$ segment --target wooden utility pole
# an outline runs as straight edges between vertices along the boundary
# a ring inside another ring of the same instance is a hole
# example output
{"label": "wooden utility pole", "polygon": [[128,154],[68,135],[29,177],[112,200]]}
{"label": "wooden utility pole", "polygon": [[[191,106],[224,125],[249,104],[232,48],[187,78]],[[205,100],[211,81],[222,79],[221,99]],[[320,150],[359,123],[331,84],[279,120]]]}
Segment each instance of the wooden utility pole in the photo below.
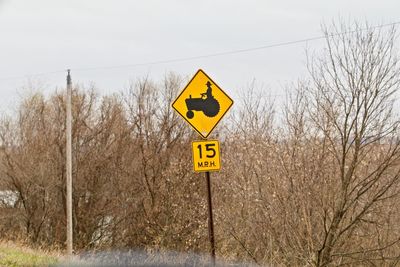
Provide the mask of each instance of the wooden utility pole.
{"label": "wooden utility pole", "polygon": [[71,131],[72,125],[72,114],[71,110],[72,88],[70,70],[68,70],[67,79],[67,86],[66,109],[66,189],[67,195],[66,193],[67,225],[67,236],[66,240],[67,244],[67,256],[71,258],[73,251],[73,232],[72,209],[72,129]]}

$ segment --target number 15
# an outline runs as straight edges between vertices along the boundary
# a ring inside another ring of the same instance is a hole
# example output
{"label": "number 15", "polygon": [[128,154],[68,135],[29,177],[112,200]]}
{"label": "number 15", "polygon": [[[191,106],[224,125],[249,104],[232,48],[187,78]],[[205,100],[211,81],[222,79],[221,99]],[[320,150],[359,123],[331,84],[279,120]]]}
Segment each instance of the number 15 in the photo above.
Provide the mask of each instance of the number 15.
{"label": "number 15", "polygon": [[[215,144],[205,144],[205,152],[207,158],[211,158],[215,157],[216,153],[215,146]],[[199,151],[199,155],[200,159],[202,159],[203,153],[203,148],[202,144],[199,144],[197,147]]]}

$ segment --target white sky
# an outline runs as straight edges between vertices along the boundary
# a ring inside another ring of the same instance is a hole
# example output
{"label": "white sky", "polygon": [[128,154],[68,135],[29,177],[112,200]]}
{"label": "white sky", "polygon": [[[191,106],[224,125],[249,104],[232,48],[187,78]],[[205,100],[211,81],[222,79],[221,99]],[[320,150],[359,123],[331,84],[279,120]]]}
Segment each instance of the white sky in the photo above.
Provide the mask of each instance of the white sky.
{"label": "white sky", "polygon": [[204,0],[200,1],[184,0],[113,0],[0,0],[0,111],[15,108],[20,95],[26,93],[30,83],[46,93],[65,86],[65,72],[39,76],[29,75],[71,69],[73,82],[88,85],[93,82],[101,93],[117,92],[126,88],[130,81],[146,75],[155,80],[159,80],[170,71],[189,77],[201,68],[235,100],[238,91],[254,80],[262,87],[266,95],[282,94],[283,85],[297,80],[305,74],[305,48],[320,49],[322,42],[318,41],[254,51],[246,53],[149,66],[85,71],[77,71],[81,68],[126,65],[196,56],[249,48],[308,38],[321,35],[320,25],[341,17],[347,20],[367,21],[373,25],[400,21],[400,2],[395,0],[356,0],[324,0],[281,1],[259,0]]}

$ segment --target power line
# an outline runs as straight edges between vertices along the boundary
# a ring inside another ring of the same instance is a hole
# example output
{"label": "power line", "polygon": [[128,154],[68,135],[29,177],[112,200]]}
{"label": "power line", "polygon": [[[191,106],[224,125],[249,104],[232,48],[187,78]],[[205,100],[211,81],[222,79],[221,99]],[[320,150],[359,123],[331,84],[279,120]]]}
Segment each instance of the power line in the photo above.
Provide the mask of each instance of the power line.
{"label": "power line", "polygon": [[[368,29],[363,29],[359,30],[356,30],[339,33],[333,34],[327,35],[329,36],[324,35],[292,41],[284,42],[256,47],[234,50],[202,55],[187,57],[178,58],[166,60],[153,61],[141,63],[133,64],[121,65],[100,67],[96,67],[80,68],[74,69],[74,71],[84,71],[106,69],[128,68],[132,67],[145,66],[165,64],[172,63],[181,62],[214,57],[237,54],[278,47],[285,46],[312,41],[324,39],[328,37],[330,38],[347,34],[349,34],[367,30]],[[368,28],[370,29],[375,29],[385,27],[392,26],[400,24],[400,21],[391,23],[378,25]]]}
{"label": "power line", "polygon": [[[400,24],[400,21],[392,22],[392,23],[378,25],[363,29],[344,32],[327,35],[322,35],[314,37],[308,38],[285,42],[276,43],[274,44],[235,50],[225,51],[221,52],[195,56],[185,57],[163,60],[152,61],[133,64],[118,65],[112,66],[93,67],[81,68],[70,68],[76,72],[82,71],[103,70],[129,68],[144,66],[148,66],[182,62],[215,57],[238,54],[279,47],[286,46],[313,41],[345,35],[367,30],[368,29],[376,29],[390,26],[394,26]],[[19,76],[0,78],[0,81],[5,80],[9,80],[35,76],[42,76],[64,72],[67,70],[61,70],[55,71],[42,73]]]}
{"label": "power line", "polygon": [[58,71],[53,71],[40,73],[32,74],[28,74],[20,76],[15,76],[0,78],[0,81],[11,80],[19,79],[23,78],[32,77],[43,76],[55,74],[61,73],[65,73],[66,70],[56,70]]}

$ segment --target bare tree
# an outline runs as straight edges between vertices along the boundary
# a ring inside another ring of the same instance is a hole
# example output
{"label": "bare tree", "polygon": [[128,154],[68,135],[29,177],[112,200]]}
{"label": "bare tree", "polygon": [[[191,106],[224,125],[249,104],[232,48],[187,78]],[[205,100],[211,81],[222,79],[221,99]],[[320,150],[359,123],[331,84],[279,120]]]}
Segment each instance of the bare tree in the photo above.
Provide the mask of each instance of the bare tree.
{"label": "bare tree", "polygon": [[335,162],[334,177],[331,189],[335,193],[335,197],[331,203],[326,203],[323,208],[323,215],[324,230],[317,254],[317,266],[325,266],[332,262],[338,263],[351,261],[361,257],[365,260],[383,259],[395,256],[389,253],[387,257],[376,252],[386,249],[390,250],[389,244],[396,246],[400,237],[398,233],[384,243],[376,237],[369,246],[348,246],[348,239],[358,239],[363,243],[360,230],[364,227],[369,228],[381,224],[381,220],[386,217],[385,210],[382,214],[376,213],[386,202],[399,193],[400,168],[399,163],[400,156],[399,127],[399,118],[393,115],[394,94],[400,87],[400,72],[398,59],[395,53],[395,28],[388,30],[365,28],[356,24],[354,33],[333,37],[329,35],[349,31],[345,25],[338,27],[334,26],[332,30],[325,28],[327,44],[326,54],[314,60],[310,67],[313,83],[309,90],[309,96],[312,102],[310,109],[310,117],[316,129],[326,140],[329,146],[329,152],[333,157]]}

